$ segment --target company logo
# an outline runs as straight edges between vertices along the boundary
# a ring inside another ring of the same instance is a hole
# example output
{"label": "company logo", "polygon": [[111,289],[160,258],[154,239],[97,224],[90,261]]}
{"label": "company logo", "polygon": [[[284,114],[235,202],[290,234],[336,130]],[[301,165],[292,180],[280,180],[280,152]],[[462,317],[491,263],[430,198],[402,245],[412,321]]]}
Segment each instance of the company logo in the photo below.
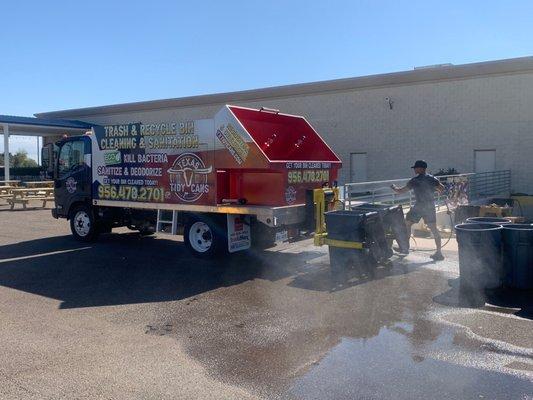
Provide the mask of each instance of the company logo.
{"label": "company logo", "polygon": [[296,200],[296,190],[293,186],[289,186],[288,188],[287,186],[285,193],[285,197],[287,204],[293,204]]}
{"label": "company logo", "polygon": [[113,165],[120,164],[121,162],[121,155],[119,151],[110,151],[104,153],[104,159],[105,165]]}
{"label": "company logo", "polygon": [[193,153],[184,153],[178,157],[167,171],[170,177],[170,190],[181,200],[187,202],[194,202],[200,198],[203,194],[209,192],[208,176],[212,171],[212,166],[206,167],[202,159]]}
{"label": "company logo", "polygon": [[75,192],[77,188],[77,182],[73,177],[69,177],[65,182],[66,188],[69,194],[70,192],[71,194]]}

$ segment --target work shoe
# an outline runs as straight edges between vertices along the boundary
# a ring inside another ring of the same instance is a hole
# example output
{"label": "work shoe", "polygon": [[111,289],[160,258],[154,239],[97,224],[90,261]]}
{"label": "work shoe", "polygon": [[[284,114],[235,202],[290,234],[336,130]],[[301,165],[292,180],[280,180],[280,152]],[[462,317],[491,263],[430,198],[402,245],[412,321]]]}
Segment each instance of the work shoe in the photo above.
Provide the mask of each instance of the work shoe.
{"label": "work shoe", "polygon": [[404,249],[397,246],[394,246],[393,248],[394,252],[398,253],[400,255],[405,256],[409,254],[409,249]]}
{"label": "work shoe", "polygon": [[429,257],[435,261],[439,261],[444,260],[444,257],[441,252],[437,252],[432,255]]}

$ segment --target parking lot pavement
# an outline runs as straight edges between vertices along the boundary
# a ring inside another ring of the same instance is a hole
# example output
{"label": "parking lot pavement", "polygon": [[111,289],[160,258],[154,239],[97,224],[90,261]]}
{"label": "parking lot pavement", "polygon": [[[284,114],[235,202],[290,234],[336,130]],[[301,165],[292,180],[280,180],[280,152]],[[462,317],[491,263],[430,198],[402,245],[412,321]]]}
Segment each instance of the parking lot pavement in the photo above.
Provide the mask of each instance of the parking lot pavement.
{"label": "parking lot pavement", "polygon": [[524,399],[533,396],[533,314],[529,297],[492,293],[489,304],[473,306],[457,295],[457,254],[452,241],[445,253],[447,261],[434,263],[428,259],[431,241],[418,240],[417,250],[404,259],[395,259],[393,268],[379,268],[372,278],[353,270],[343,283],[330,279],[327,249],[313,247],[310,240],[215,260],[199,260],[189,256],[179,238],[162,236],[144,238],[123,228],[93,244],[76,243],[70,236],[67,222],[51,219],[50,210],[8,211],[0,206],[0,354],[0,398],[96,399],[204,398],[401,399],[455,398]]}

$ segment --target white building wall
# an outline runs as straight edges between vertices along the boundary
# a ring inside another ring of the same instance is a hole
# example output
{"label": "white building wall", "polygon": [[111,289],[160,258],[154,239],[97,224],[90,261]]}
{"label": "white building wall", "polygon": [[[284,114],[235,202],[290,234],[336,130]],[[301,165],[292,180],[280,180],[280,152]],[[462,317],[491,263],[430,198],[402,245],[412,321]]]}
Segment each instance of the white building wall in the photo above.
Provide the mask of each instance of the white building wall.
{"label": "white building wall", "polygon": [[[533,150],[533,73],[479,77],[460,80],[432,82],[316,94],[233,103],[257,108],[263,106],[279,109],[283,112],[304,115],[343,160],[344,164],[340,178],[342,182],[349,180],[350,163],[350,152],[366,152],[368,161],[367,173],[369,181],[407,177],[411,175],[410,166],[415,159],[424,159],[428,161],[430,171],[435,172],[439,169],[453,167],[462,172],[472,172],[474,167],[474,149],[496,149],[496,169],[512,169],[512,187],[514,191],[533,194],[533,175],[529,172]],[[158,122],[212,118],[222,104],[215,104],[206,106],[164,109],[108,115],[96,115],[88,117],[70,118],[101,124],[110,124],[128,122]],[[393,102],[392,110],[386,100],[388,96]]]}

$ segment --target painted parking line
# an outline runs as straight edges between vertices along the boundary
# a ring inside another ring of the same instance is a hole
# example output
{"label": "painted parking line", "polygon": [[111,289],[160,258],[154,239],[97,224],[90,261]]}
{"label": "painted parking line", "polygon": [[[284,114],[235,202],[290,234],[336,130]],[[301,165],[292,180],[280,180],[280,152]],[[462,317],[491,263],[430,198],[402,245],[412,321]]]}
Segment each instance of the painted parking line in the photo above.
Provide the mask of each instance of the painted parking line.
{"label": "painted parking line", "polygon": [[78,251],[90,249],[93,247],[91,246],[86,246],[88,247],[83,247],[79,248],[66,250],[43,253],[32,255],[18,257],[6,259],[0,259],[0,263],[4,263],[16,261],[29,259],[43,257],[53,255],[68,253]]}

